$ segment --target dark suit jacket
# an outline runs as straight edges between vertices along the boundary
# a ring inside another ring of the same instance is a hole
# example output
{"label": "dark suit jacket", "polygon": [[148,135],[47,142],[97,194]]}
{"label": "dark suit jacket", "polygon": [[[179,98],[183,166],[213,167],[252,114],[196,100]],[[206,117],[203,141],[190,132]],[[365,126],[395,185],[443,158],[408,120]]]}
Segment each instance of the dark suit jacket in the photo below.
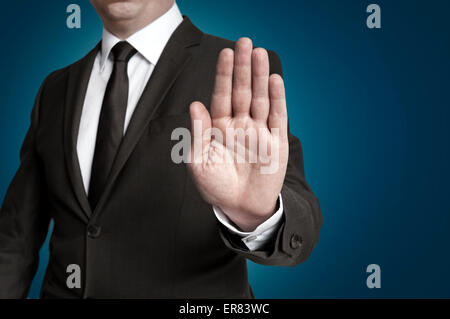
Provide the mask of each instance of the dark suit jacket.
{"label": "dark suit jacket", "polygon": [[[38,260],[38,252],[46,236],[50,220],[54,219],[54,228],[50,243],[50,258],[41,293],[42,297],[85,298],[247,298],[252,296],[247,276],[246,258],[265,265],[294,266],[305,260],[317,243],[322,220],[318,202],[305,180],[300,140],[289,135],[290,152],[287,173],[282,192],[284,215],[282,224],[272,243],[260,251],[250,252],[243,244],[220,225],[213,213],[211,206],[202,199],[189,175],[185,164],[174,164],[171,159],[171,149],[178,141],[171,141],[171,132],[178,127],[190,127],[189,104],[196,99],[209,106],[218,54],[221,49],[234,46],[233,42],[202,33],[186,16],[167,44],[136,109],[119,151],[104,193],[94,211],[90,207],[83,186],[76,150],[76,142],[83,102],[93,62],[100,46],[99,44],[81,60],[48,76],[40,88],[32,114],[31,123],[21,151],[21,165],[10,186],[1,209],[0,220],[0,298],[25,298],[35,272]],[[65,271],[70,263],[81,266],[82,282],[81,288],[69,289],[65,283],[69,274]],[[281,73],[281,65],[276,53],[270,52],[271,73]]]}

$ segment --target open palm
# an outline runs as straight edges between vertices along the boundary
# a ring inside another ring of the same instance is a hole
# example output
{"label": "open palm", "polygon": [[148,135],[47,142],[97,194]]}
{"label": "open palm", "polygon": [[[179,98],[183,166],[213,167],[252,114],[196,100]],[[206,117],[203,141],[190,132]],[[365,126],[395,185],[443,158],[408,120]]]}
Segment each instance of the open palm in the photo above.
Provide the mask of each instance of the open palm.
{"label": "open palm", "polygon": [[251,39],[241,38],[236,44],[235,50],[225,49],[220,52],[217,64],[215,83],[211,103],[211,115],[201,102],[193,102],[190,108],[193,136],[191,151],[191,161],[188,165],[198,189],[206,201],[221,208],[228,217],[240,228],[245,231],[251,231],[271,216],[275,211],[277,199],[282,187],[286,171],[289,150],[287,131],[287,116],[284,83],[280,75],[275,74],[269,75],[269,61],[267,51],[261,48],[253,49]]}

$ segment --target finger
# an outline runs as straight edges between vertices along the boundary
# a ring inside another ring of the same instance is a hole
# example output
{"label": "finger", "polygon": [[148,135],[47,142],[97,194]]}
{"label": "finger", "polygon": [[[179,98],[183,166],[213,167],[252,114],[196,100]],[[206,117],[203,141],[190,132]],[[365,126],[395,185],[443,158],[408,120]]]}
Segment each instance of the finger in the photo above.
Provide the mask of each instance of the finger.
{"label": "finger", "polygon": [[221,51],[219,55],[218,60],[216,67],[216,72],[214,88],[213,90],[211,104],[211,117],[214,119],[225,117],[232,117],[231,98],[232,91],[233,73],[234,53],[232,49],[226,48]]}
{"label": "finger", "polygon": [[251,91],[251,65],[252,45],[252,41],[248,38],[242,38],[237,41],[235,48],[234,66],[233,75],[233,87],[232,98],[233,116],[238,116],[242,115],[247,116],[249,115],[252,92]]}
{"label": "finger", "polygon": [[205,134],[206,131],[211,128],[211,118],[209,113],[205,106],[200,102],[194,102],[190,104],[191,127],[192,140],[191,151],[191,161],[195,163],[202,163],[203,149],[209,145],[211,138],[210,134]]}
{"label": "finger", "polygon": [[253,50],[252,57],[252,90],[251,113],[252,118],[266,122],[269,112],[270,105],[269,100],[269,63],[268,54],[266,50],[262,48],[257,48]]}
{"label": "finger", "polygon": [[287,137],[287,112],[286,103],[284,82],[281,76],[277,74],[272,74],[269,79],[269,85],[270,107],[268,123],[269,128],[273,133],[274,129],[279,129],[279,133],[281,138]]}

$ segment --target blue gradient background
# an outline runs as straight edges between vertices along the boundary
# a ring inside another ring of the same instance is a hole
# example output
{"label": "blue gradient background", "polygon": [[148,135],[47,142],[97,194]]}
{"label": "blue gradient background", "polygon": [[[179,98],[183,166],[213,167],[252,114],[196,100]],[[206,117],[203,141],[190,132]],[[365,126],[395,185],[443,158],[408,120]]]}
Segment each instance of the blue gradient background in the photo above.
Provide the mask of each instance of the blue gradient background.
{"label": "blue gradient background", "polygon": [[[250,280],[257,298],[333,298],[450,297],[450,267],[449,246],[450,210],[449,197],[450,161],[449,124],[450,28],[447,20],[450,9],[450,1],[410,1],[402,0],[376,1],[382,8],[382,30],[370,30],[365,26],[367,1],[351,0],[289,0],[267,1],[241,0],[214,1],[202,0],[178,0],[179,7],[203,31],[234,40],[242,36],[250,36],[256,45],[276,50],[282,59],[286,82],[291,129],[302,140],[308,181],[321,201],[324,221],[319,244],[308,261],[295,268],[267,267],[249,263]],[[68,65],[88,52],[101,37],[101,23],[88,1],[60,1],[19,1],[4,3],[0,14],[1,39],[0,80],[0,199],[4,194],[19,164],[19,150],[29,124],[29,117],[35,95],[43,79],[53,70]],[[78,30],[67,29],[65,8],[69,3],[78,3],[82,9],[82,28]],[[372,263],[380,264],[382,271],[382,288],[371,290],[366,287],[366,266]],[[47,243],[41,251],[41,262],[29,296],[37,299],[48,258]]]}

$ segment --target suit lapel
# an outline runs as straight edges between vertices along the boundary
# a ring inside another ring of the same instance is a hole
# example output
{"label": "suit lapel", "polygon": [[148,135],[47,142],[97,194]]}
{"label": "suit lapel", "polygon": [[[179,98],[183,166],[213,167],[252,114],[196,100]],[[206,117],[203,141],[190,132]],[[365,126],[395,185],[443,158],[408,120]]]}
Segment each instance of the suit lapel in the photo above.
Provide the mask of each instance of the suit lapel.
{"label": "suit lapel", "polygon": [[117,155],[114,163],[104,191],[93,214],[95,215],[101,211],[116,179],[129,157],[143,133],[171,87],[179,75],[191,59],[191,55],[188,48],[199,44],[203,33],[193,25],[186,16],[183,21],[175,31],[166,46],[152,74],[136,107]]}
{"label": "suit lapel", "polygon": [[81,207],[83,212],[80,216],[86,223],[92,213],[84,187],[77,152],[77,140],[79,127],[83,105],[92,68],[96,55],[100,47],[100,43],[82,59],[76,63],[70,68],[69,72],[66,95],[64,118],[64,147],[66,163],[69,175],[75,195]]}

